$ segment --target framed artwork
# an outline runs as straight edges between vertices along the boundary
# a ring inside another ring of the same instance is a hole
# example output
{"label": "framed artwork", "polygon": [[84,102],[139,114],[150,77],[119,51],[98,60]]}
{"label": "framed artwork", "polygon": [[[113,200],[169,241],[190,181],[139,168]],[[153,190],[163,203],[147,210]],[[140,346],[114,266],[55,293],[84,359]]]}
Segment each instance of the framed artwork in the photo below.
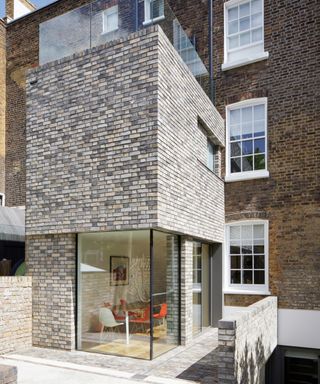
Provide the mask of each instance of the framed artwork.
{"label": "framed artwork", "polygon": [[119,286],[128,285],[129,283],[129,257],[123,256],[110,256],[110,285],[113,286]]}

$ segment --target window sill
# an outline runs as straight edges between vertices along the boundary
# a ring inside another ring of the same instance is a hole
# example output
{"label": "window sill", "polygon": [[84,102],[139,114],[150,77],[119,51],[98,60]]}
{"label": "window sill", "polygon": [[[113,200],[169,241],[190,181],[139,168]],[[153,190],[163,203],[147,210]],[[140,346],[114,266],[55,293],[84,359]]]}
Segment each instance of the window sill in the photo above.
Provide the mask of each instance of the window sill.
{"label": "window sill", "polygon": [[118,28],[108,31],[104,31],[100,34],[102,35],[106,35],[117,32],[119,30],[119,26]]}
{"label": "window sill", "polygon": [[262,295],[264,296],[271,295],[271,292],[267,290],[255,290],[237,289],[227,289],[222,291],[224,294],[228,294],[247,295]]}
{"label": "window sill", "polygon": [[163,15],[156,18],[147,20],[146,19],[143,23],[143,26],[147,26],[152,25],[161,21],[165,19],[165,16]]}
{"label": "window sill", "polygon": [[227,62],[223,64],[222,65],[221,67],[223,71],[229,70],[246,65],[247,65],[264,60],[268,59],[269,57],[269,53],[267,52],[263,52],[256,55],[244,59],[231,62]]}
{"label": "window sill", "polygon": [[269,176],[269,171],[267,170],[262,170],[260,171],[251,171],[239,173],[230,174],[225,176],[225,182],[232,182],[250,180],[255,179],[268,178]]}

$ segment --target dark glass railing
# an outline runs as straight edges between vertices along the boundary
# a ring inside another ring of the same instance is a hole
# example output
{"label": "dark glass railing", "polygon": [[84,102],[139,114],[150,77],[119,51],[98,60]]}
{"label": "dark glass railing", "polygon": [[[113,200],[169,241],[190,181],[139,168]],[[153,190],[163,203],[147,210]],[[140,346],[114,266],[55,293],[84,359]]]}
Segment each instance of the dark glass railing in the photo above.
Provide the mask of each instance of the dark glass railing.
{"label": "dark glass railing", "polygon": [[98,0],[40,24],[39,61],[40,65],[66,57],[78,52],[127,36],[150,25],[159,24],[185,63],[207,93],[209,89],[209,74],[194,46],[185,32],[166,0]]}

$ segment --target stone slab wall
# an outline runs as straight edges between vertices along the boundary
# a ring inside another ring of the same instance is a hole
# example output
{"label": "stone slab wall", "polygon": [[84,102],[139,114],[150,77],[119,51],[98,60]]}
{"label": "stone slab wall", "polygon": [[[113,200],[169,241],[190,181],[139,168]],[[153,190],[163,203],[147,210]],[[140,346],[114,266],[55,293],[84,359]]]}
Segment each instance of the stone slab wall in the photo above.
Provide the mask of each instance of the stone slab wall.
{"label": "stone slab wall", "polygon": [[0,365],[0,384],[16,384],[17,382],[17,368],[13,366],[4,365]]}
{"label": "stone slab wall", "polygon": [[28,267],[28,274],[32,276],[33,281],[32,298],[33,303],[32,342],[34,346],[54,348],[69,350],[75,348],[75,316],[76,294],[76,237],[73,233],[56,235],[34,236],[27,237],[26,244],[26,248],[27,252],[26,259]]}
{"label": "stone slab wall", "polygon": [[[8,277],[0,277],[0,354],[19,351],[31,347],[32,331],[32,281],[31,277]],[[1,381],[1,373],[0,375],[0,383]]]}
{"label": "stone slab wall", "polygon": [[248,307],[246,311],[226,317],[219,321],[219,383],[224,384],[264,384],[264,372],[265,364],[271,355],[277,344],[277,297],[268,297]]}

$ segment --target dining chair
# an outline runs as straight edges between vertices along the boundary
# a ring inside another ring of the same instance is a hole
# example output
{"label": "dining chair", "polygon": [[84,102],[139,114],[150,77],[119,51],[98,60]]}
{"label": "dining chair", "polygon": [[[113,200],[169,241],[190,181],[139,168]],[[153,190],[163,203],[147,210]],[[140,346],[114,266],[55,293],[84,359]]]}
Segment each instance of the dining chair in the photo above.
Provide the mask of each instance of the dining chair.
{"label": "dining chair", "polygon": [[119,326],[123,325],[124,323],[116,321],[112,312],[111,309],[107,308],[100,308],[99,316],[99,320],[101,324],[100,341],[101,343],[104,329],[105,328],[119,331]]}

